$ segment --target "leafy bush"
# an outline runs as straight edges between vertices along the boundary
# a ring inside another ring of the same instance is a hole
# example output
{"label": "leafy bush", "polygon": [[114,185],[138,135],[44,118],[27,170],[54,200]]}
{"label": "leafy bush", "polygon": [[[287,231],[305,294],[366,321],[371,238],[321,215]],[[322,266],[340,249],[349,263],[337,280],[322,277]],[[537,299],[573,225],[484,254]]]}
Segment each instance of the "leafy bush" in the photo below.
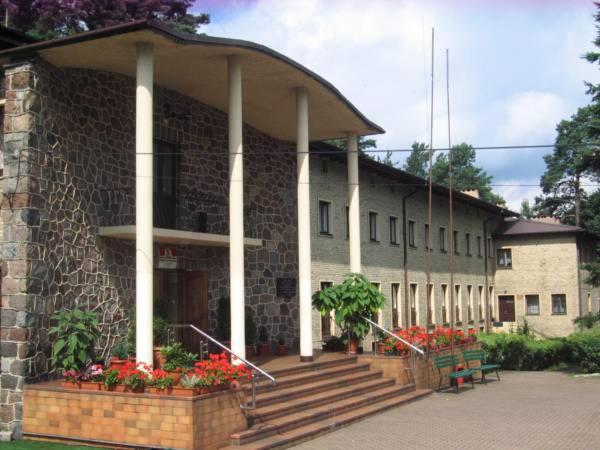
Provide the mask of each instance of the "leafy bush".
{"label": "leafy bush", "polygon": [[160,350],[166,360],[164,366],[164,371],[174,371],[178,369],[188,369],[193,367],[198,358],[197,354],[187,352],[180,341],[168,346],[164,347]]}
{"label": "leafy bush", "polygon": [[582,371],[590,373],[595,372],[600,372],[600,328],[593,328],[571,334],[567,339],[572,351],[573,361],[581,367]]}
{"label": "leafy bush", "polygon": [[591,313],[591,312],[583,316],[578,317],[573,320],[574,324],[578,326],[578,328],[583,329],[589,329],[600,325],[600,312],[593,314],[595,313]]}
{"label": "leafy bush", "polygon": [[73,370],[78,371],[82,370],[95,359],[95,344],[101,335],[98,327],[97,314],[93,312],[75,309],[69,311],[65,310],[58,312],[51,317],[51,320],[58,322],[56,326],[50,328],[48,334],[57,336],[52,348],[51,361],[53,366],[63,371]]}

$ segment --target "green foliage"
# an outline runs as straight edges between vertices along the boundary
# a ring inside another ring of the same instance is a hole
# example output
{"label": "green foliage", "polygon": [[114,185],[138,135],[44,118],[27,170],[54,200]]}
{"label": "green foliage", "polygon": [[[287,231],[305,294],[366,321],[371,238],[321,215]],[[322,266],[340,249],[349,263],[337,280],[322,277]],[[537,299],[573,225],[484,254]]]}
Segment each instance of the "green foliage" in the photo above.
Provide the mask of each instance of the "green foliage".
{"label": "green foliage", "polygon": [[325,351],[332,352],[336,352],[345,350],[345,344],[343,339],[339,337],[335,336],[331,336],[323,345],[322,349]]}
{"label": "green foliage", "polygon": [[[374,155],[368,153],[368,149],[377,149],[377,143],[375,139],[358,136],[358,146],[359,154],[372,160],[377,161],[392,167],[396,167],[398,163],[392,160],[392,152],[388,151],[383,158],[376,154]],[[324,142],[339,148],[343,150],[347,150],[347,139],[332,139],[324,141]]]}
{"label": "green foliage", "polygon": [[567,339],[572,351],[574,361],[581,367],[582,371],[590,373],[600,372],[600,328],[598,327],[593,328],[571,334]]}
{"label": "green foliage", "polygon": [[106,387],[111,387],[116,385],[119,381],[119,370],[115,369],[106,369],[103,373],[103,382]]}
{"label": "green foliage", "polygon": [[423,178],[428,178],[428,171],[429,147],[424,143],[414,142],[411,147],[412,148],[411,152],[405,162],[403,168],[405,171],[413,175]]}
{"label": "green foliage", "polygon": [[574,324],[578,326],[578,328],[583,329],[589,329],[600,325],[600,312],[594,313],[589,312],[589,313],[583,316],[578,317],[573,320]]}
{"label": "green foliage", "polygon": [[217,308],[217,331],[219,338],[223,341],[230,340],[231,336],[231,329],[230,302],[230,298],[224,295],[219,298]]}
{"label": "green foliage", "polygon": [[51,362],[54,367],[64,371],[69,370],[81,371],[90,363],[94,361],[95,355],[94,347],[96,342],[100,336],[100,331],[98,327],[97,313],[75,309],[69,311],[65,310],[58,312],[51,317],[51,320],[58,323],[49,329],[49,335],[57,337],[52,347]]}
{"label": "green foliage", "polygon": [[589,272],[584,282],[589,285],[597,287],[600,287],[600,263],[587,263],[582,265],[582,269]]}
{"label": "green foliage", "polygon": [[165,363],[163,367],[164,371],[174,371],[178,369],[188,369],[194,367],[195,362],[198,360],[198,355],[186,351],[182,343],[176,342],[174,344],[161,348],[161,353],[165,358]]}
{"label": "green foliage", "polygon": [[257,342],[257,328],[255,323],[253,310],[248,307],[245,310],[245,337],[246,345],[255,345]]}
{"label": "green foliage", "polygon": [[526,219],[531,219],[534,215],[533,209],[527,199],[524,199],[521,204],[520,213],[521,216]]}
{"label": "green foliage", "polygon": [[349,332],[352,338],[361,339],[370,331],[370,326],[362,317],[373,317],[381,309],[385,302],[385,297],[380,293],[379,289],[364,276],[358,273],[353,273],[348,276],[345,281],[340,284],[329,287],[317,292],[313,296],[313,307],[323,315],[327,315],[334,311],[336,324],[341,327],[344,338]]}
{"label": "green foliage", "polygon": [[526,335],[517,333],[492,333],[478,335],[478,341],[481,342],[482,348],[486,354],[486,361],[499,364],[503,369],[516,370],[543,370],[571,360],[570,348],[565,339],[558,338],[542,339],[538,340]]}
{"label": "green foliage", "polygon": [[126,340],[120,340],[111,348],[111,356],[116,357],[121,360],[125,360],[132,352],[130,347]]}

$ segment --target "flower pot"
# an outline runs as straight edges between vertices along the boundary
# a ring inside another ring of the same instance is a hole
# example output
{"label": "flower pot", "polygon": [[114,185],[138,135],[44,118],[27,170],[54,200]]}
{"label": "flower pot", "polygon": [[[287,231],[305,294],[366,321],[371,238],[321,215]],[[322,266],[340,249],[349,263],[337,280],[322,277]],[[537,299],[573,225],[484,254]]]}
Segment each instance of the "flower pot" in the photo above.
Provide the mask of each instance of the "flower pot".
{"label": "flower pot", "polygon": [[60,384],[60,385],[62,388],[71,389],[80,389],[81,385],[81,383],[80,382],[72,381],[62,380]]}
{"label": "flower pot", "polygon": [[101,385],[101,389],[99,390],[110,392],[116,392],[116,389],[118,385],[107,385],[102,383]]}
{"label": "flower pot", "polygon": [[109,368],[119,370],[126,365],[129,360],[127,359],[120,359],[116,357],[112,356],[109,362]]}
{"label": "flower pot", "polygon": [[153,395],[173,395],[172,393],[173,387],[163,388],[165,389],[160,389],[156,387],[148,387],[147,389],[146,387],[146,392]]}
{"label": "flower pot", "polygon": [[154,347],[153,354],[153,364],[155,369],[158,369],[163,367],[166,361],[166,359],[164,355],[162,355],[161,351],[162,347]]}
{"label": "flower pot", "polygon": [[377,354],[385,354],[386,344],[382,342],[378,342],[377,345]]}
{"label": "flower pot", "polygon": [[288,348],[286,344],[281,345],[280,343],[277,347],[276,352],[277,355],[280,356],[286,356],[288,353]]}
{"label": "flower pot", "polygon": [[112,390],[115,392],[129,392],[129,387],[125,385],[121,384],[116,384],[118,385],[114,385]]}
{"label": "flower pot", "polygon": [[257,347],[259,356],[263,356],[270,355],[271,353],[271,351],[270,344],[266,343],[259,343]]}
{"label": "flower pot", "polygon": [[182,374],[181,372],[173,371],[169,371],[168,373],[167,371],[167,376],[173,380],[173,385],[177,385],[179,382],[182,376]]}
{"label": "flower pot", "polygon": [[101,390],[102,383],[98,382],[83,382],[83,380],[80,384],[80,389],[83,390],[97,391]]}
{"label": "flower pot", "polygon": [[173,386],[171,389],[171,395],[175,396],[184,397],[191,397],[195,396],[200,395],[200,389],[198,388],[185,388],[181,386]]}
{"label": "flower pot", "polygon": [[354,339],[350,339],[348,345],[348,353],[354,355],[359,353],[359,341],[360,340],[352,338]]}

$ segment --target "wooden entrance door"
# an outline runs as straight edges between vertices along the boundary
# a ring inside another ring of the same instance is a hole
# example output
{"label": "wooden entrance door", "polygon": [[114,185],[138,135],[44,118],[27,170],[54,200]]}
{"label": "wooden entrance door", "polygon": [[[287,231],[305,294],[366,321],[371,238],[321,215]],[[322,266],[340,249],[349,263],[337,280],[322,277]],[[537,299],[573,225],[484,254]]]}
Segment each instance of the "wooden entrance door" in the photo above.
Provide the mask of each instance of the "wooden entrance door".
{"label": "wooden entrance door", "polygon": [[[190,272],[182,272],[180,277],[181,285],[179,307],[179,324],[190,324],[194,325],[203,331],[208,333],[208,280],[207,273],[196,271]],[[187,349],[196,353],[200,351],[200,340],[197,333],[187,329],[182,334],[182,342]]]}
{"label": "wooden entrance door", "polygon": [[498,295],[499,319],[502,322],[515,322],[515,303],[514,296],[510,295]]}

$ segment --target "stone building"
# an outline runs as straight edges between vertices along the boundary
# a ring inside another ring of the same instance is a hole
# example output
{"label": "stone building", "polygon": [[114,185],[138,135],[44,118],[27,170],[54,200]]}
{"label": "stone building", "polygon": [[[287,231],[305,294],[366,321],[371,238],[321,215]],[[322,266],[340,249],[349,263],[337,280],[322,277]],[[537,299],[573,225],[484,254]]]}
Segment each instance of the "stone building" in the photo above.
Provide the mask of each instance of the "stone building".
{"label": "stone building", "polygon": [[592,261],[594,257],[594,241],[578,227],[543,222],[532,220],[514,220],[508,222],[494,234],[496,261],[495,282],[497,298],[497,319],[503,329],[509,329],[526,320],[535,331],[543,335],[554,336],[564,336],[574,331],[575,327],[573,319],[591,312],[600,312],[600,290],[584,283],[588,274],[581,269],[581,264]]}

